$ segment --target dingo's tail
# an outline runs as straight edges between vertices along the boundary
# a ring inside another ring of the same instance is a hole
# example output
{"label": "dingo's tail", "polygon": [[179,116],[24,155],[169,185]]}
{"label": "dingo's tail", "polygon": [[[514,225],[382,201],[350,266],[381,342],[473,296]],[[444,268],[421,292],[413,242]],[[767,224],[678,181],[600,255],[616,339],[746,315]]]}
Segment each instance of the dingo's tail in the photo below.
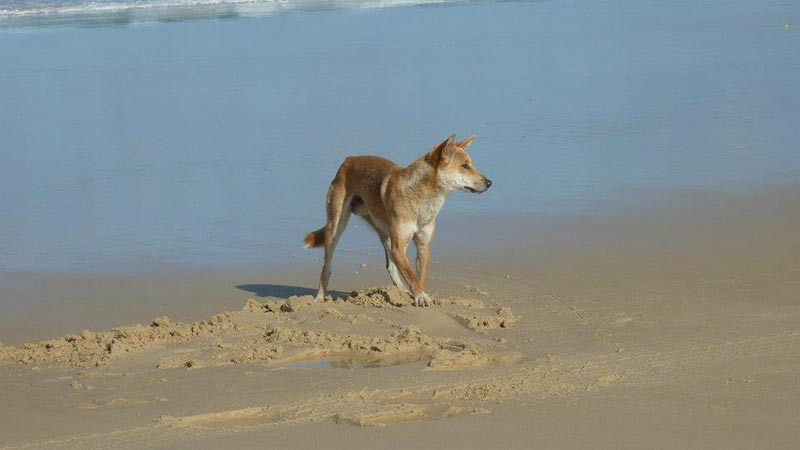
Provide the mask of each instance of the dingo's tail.
{"label": "dingo's tail", "polygon": [[320,247],[325,244],[325,227],[322,228],[307,234],[303,241],[304,247],[308,249]]}

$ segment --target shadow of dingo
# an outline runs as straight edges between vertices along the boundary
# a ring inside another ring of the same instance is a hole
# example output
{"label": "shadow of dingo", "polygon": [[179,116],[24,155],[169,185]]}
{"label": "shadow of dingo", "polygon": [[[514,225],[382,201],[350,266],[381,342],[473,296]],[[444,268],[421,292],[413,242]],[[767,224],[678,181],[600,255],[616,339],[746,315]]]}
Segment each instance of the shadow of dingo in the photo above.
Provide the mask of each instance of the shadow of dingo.
{"label": "shadow of dingo", "polygon": [[[306,295],[315,296],[318,289],[296,286],[269,284],[243,284],[235,287],[244,291],[252,293],[259,297],[270,297],[286,299],[292,296],[304,296]],[[349,296],[350,292],[328,291],[328,294],[336,298]]]}

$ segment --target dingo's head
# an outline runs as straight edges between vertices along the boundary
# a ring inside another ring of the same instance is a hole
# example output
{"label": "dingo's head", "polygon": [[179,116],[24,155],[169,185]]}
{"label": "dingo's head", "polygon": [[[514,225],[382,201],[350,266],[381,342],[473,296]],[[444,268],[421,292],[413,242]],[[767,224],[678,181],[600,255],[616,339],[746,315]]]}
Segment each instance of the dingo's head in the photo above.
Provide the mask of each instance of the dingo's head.
{"label": "dingo's head", "polygon": [[483,193],[491,186],[492,182],[478,171],[466,151],[475,139],[474,135],[460,142],[455,142],[455,133],[448,138],[448,139],[434,147],[427,155],[429,161],[436,169],[438,182],[441,186],[450,191],[459,190],[474,193]]}

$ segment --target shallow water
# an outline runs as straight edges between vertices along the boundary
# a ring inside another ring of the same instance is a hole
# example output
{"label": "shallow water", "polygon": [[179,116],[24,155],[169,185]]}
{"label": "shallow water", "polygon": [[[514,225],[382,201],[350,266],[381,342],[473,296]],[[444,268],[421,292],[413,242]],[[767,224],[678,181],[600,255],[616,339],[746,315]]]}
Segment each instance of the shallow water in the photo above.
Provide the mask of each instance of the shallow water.
{"label": "shallow water", "polygon": [[[477,166],[496,183],[485,195],[454,194],[443,210],[440,228],[458,229],[469,237],[469,218],[497,214],[602,214],[647,203],[650,190],[686,188],[740,190],[799,179],[800,37],[796,4],[787,1],[629,2],[587,0],[476,4],[441,7],[308,12],[259,18],[93,27],[52,27],[0,34],[0,159],[0,271],[128,271],[152,262],[227,265],[282,261],[299,252],[302,234],[323,225],[324,192],[339,162],[349,154],[378,153],[405,165],[452,132],[479,135],[472,151]],[[343,249],[364,247],[363,226],[343,239]]]}
{"label": "shallow water", "polygon": [[329,369],[335,367],[331,361],[322,360],[320,361],[308,362],[293,364],[286,367],[286,368],[291,369]]}

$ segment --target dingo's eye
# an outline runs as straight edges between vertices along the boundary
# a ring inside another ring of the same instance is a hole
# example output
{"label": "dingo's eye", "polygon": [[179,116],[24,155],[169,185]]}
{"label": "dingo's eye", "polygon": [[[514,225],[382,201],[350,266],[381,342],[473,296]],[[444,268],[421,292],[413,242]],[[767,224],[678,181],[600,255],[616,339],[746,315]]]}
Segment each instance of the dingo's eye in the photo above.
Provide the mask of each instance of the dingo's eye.
{"label": "dingo's eye", "polygon": [[465,169],[469,170],[470,168],[469,164],[466,164],[466,163],[461,166],[461,167]]}

